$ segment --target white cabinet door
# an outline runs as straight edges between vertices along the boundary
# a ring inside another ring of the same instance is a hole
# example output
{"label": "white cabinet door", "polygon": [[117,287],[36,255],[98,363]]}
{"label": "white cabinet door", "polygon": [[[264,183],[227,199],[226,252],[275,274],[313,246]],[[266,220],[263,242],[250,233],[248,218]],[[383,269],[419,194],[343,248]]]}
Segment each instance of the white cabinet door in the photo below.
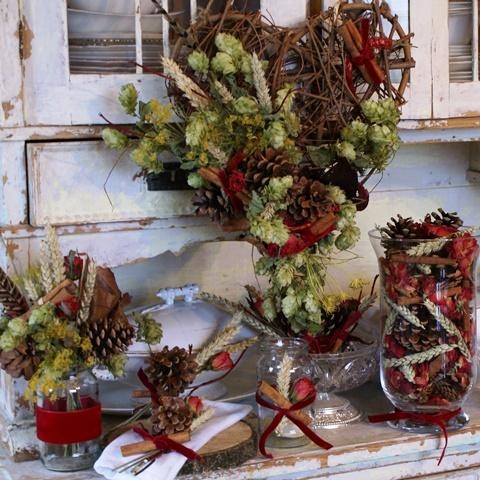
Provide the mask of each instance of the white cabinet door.
{"label": "white cabinet door", "polygon": [[479,39],[478,0],[472,0],[463,1],[457,0],[436,0],[436,11],[440,11],[442,19],[437,31],[436,47],[432,52],[432,63],[438,72],[438,77],[434,78],[433,87],[433,118],[472,117],[480,116],[479,48]]}
{"label": "white cabinet door", "polygon": [[[67,21],[67,0],[51,0],[39,3],[35,0],[24,0],[22,13],[23,25],[22,32],[24,48],[23,56],[25,76],[24,94],[25,98],[25,116],[27,125],[74,125],[98,123],[105,123],[98,115],[103,112],[113,122],[125,122],[131,120],[121,114],[118,104],[117,97],[120,86],[129,82],[134,82],[145,97],[161,96],[164,89],[164,81],[156,75],[136,73],[128,74],[87,74],[75,74],[70,72],[68,26]],[[108,33],[102,36],[115,35],[108,32],[113,27],[104,26]],[[124,35],[121,31],[117,36]],[[112,61],[107,58],[104,62]]]}
{"label": "white cabinet door", "polygon": [[[157,75],[150,73],[141,73],[141,68],[137,66],[137,73],[120,73],[114,68],[109,72],[108,62],[114,65],[119,64],[114,42],[119,42],[118,48],[128,48],[124,41],[126,27],[118,26],[116,22],[104,24],[99,16],[80,16],[76,9],[67,8],[67,0],[50,0],[41,4],[36,0],[25,0],[21,11],[24,72],[25,78],[24,92],[25,104],[24,110],[27,125],[75,125],[104,123],[99,114],[104,113],[114,123],[130,122],[131,118],[122,114],[117,99],[120,86],[133,81],[144,100],[165,95],[164,80]],[[262,10],[282,24],[295,22],[305,17],[307,0],[297,1],[294,9],[288,0],[261,0]],[[141,17],[137,13],[134,34],[136,50],[146,55],[168,54],[168,35],[162,35],[163,52],[148,50],[153,31],[158,32],[158,23],[153,30],[140,19],[151,20],[159,15]],[[196,11],[197,0],[162,0],[163,5],[181,9],[171,12]],[[100,73],[88,73],[88,67],[83,68],[84,73],[80,73],[82,59],[92,65],[92,56],[97,56],[98,63],[104,63]],[[168,32],[168,23],[164,18],[161,23],[162,32]],[[137,5],[143,5],[144,0],[130,0]],[[137,25],[143,25],[143,40],[139,40],[142,29]],[[84,42],[83,46],[78,44],[79,34]],[[78,43],[72,46],[73,40]]]}

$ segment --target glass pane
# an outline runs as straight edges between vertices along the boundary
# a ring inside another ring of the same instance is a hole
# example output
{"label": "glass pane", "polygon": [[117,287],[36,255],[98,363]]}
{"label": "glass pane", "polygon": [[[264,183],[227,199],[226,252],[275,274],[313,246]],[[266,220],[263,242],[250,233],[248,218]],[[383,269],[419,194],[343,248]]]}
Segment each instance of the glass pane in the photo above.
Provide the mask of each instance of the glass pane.
{"label": "glass pane", "polygon": [[[135,0],[67,0],[67,17],[69,45],[70,72],[74,74],[97,73],[105,74],[138,73],[137,64],[147,69],[158,70],[166,46],[168,52],[168,41],[164,46],[163,27],[169,29],[168,23],[151,0],[140,0],[140,29],[136,28]],[[190,20],[190,0],[158,0],[170,13],[171,17],[180,25],[187,26]],[[141,30],[142,42],[137,42],[135,33]]]}
{"label": "glass pane", "polygon": [[448,11],[449,76],[450,82],[465,82],[472,81],[473,75],[473,52],[472,48],[473,30],[473,4],[472,0],[465,1],[449,0]]}
{"label": "glass pane", "polygon": [[[390,0],[388,3],[392,14],[397,16],[399,25],[403,31],[403,34],[407,35],[410,31],[409,12],[409,0]],[[402,49],[396,49],[389,55],[390,67],[390,78],[393,83],[399,84],[402,78],[402,68],[404,68],[407,60]],[[384,21],[384,30],[386,35],[394,40],[400,40],[400,33],[392,26],[392,32],[390,32],[386,29],[388,25],[386,21]]]}

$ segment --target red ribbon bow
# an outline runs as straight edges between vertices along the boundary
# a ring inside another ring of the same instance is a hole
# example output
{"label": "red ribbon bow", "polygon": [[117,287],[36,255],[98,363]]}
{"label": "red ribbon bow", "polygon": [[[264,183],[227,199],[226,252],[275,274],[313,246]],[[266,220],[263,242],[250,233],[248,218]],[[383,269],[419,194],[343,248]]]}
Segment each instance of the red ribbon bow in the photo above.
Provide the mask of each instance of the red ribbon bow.
{"label": "red ribbon bow", "polygon": [[375,66],[375,56],[374,49],[391,49],[393,43],[390,38],[369,38],[370,24],[370,18],[363,18],[361,22],[361,27],[362,49],[358,56],[351,58],[351,63],[348,57],[346,63],[346,71],[347,81],[352,92],[355,92],[352,79],[352,63],[358,66],[360,65],[364,65],[370,78],[376,84],[383,83],[384,77],[380,75],[379,70]]}
{"label": "red ribbon bow", "polygon": [[195,460],[203,461],[203,458],[198,453],[182,444],[171,439],[165,435],[152,435],[143,429],[138,427],[133,427],[133,431],[141,436],[144,440],[148,440],[152,441],[155,445],[157,449],[162,450],[159,454],[163,453],[167,450],[178,452],[184,456],[188,459],[192,461],[197,461]]}
{"label": "red ribbon bow", "polygon": [[437,464],[439,466],[444,457],[448,443],[448,434],[446,424],[449,420],[453,418],[461,412],[460,408],[453,411],[440,412],[431,414],[408,412],[397,409],[393,412],[382,414],[368,416],[369,421],[372,423],[378,423],[387,421],[406,420],[412,420],[424,423],[437,425],[442,430],[445,441],[443,449]]}
{"label": "red ribbon bow", "polygon": [[277,411],[272,421],[261,435],[259,442],[259,450],[262,455],[268,458],[273,458],[273,455],[266,452],[266,441],[281,421],[283,417],[287,417],[291,421],[311,440],[320,447],[326,450],[330,449],[332,445],[321,438],[317,435],[306,425],[303,422],[292,416],[292,412],[299,410],[313,403],[315,399],[315,394],[310,395],[288,408],[283,408],[278,406],[263,399],[258,391],[256,393],[256,402],[262,406]]}

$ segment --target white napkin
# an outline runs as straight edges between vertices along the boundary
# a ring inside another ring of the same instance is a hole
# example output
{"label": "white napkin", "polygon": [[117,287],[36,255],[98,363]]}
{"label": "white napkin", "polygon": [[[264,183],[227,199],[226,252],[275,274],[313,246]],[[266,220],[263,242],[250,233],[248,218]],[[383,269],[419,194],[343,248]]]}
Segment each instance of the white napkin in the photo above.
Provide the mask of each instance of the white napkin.
{"label": "white napkin", "polygon": [[[123,480],[130,480],[134,479],[143,480],[156,479],[173,480],[187,459],[181,454],[174,452],[163,454],[149,467],[136,477],[127,472],[117,473],[113,469],[142,455],[122,457],[119,446],[126,444],[134,443],[142,440],[141,436],[131,431],[118,437],[105,448],[100,457],[95,463],[94,470],[108,479]],[[190,441],[186,442],[184,446],[196,451],[217,434],[245,417],[251,410],[251,406],[238,404],[203,400],[204,406],[214,408],[214,413],[212,417],[193,432]]]}

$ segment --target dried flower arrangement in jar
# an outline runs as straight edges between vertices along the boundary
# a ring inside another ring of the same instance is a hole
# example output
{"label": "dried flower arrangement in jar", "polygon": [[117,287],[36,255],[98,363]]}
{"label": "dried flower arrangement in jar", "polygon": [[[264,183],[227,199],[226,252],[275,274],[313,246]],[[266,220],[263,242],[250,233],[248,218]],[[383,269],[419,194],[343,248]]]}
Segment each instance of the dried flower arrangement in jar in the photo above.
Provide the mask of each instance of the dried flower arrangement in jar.
{"label": "dried flower arrangement in jar", "polygon": [[469,419],[461,407],[476,381],[476,314],[475,303],[476,281],[476,263],[479,250],[478,237],[474,229],[462,227],[463,222],[455,212],[446,212],[441,208],[417,221],[399,215],[384,226],[370,232],[370,237],[378,259],[382,289],[383,332],[381,350],[381,376],[384,392],[400,413],[390,419],[398,426],[413,431],[433,431],[438,429],[439,421],[449,429],[462,427]]}

